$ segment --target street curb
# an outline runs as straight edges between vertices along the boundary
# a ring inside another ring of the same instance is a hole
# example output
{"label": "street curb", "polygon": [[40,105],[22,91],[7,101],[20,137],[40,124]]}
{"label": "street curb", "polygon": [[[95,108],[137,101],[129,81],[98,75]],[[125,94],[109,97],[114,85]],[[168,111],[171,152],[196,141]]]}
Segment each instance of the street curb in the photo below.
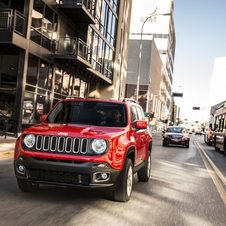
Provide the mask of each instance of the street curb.
{"label": "street curb", "polygon": [[0,159],[9,158],[13,157],[14,155],[14,151],[8,151],[6,152],[0,152]]}

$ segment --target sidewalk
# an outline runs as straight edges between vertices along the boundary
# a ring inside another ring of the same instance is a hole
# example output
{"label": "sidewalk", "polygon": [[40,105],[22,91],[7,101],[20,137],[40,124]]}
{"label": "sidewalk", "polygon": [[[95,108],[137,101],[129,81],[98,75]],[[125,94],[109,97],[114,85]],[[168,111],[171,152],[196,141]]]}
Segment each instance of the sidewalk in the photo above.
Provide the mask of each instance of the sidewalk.
{"label": "sidewalk", "polygon": [[8,137],[5,140],[5,136],[0,136],[0,159],[5,158],[9,158],[14,156],[14,153],[15,143],[17,139],[18,138],[6,136]]}

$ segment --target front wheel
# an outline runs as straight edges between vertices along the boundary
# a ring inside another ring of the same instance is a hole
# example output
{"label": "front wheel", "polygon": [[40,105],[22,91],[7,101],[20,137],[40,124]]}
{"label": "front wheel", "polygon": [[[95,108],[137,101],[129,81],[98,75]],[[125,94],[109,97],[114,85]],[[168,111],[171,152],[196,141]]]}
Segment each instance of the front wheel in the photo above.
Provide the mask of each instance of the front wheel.
{"label": "front wheel", "polygon": [[130,199],[132,191],[133,179],[133,165],[131,159],[127,158],[125,164],[123,171],[122,179],[119,184],[117,189],[113,191],[113,197],[115,201],[123,202],[127,202]]}
{"label": "front wheel", "polygon": [[17,179],[17,182],[20,189],[25,192],[32,192],[36,191],[39,187],[39,184],[35,183],[28,182],[20,179]]}
{"label": "front wheel", "polygon": [[139,170],[137,174],[138,176],[139,181],[147,182],[149,180],[151,173],[151,155],[149,150],[148,153],[146,163],[144,167]]}

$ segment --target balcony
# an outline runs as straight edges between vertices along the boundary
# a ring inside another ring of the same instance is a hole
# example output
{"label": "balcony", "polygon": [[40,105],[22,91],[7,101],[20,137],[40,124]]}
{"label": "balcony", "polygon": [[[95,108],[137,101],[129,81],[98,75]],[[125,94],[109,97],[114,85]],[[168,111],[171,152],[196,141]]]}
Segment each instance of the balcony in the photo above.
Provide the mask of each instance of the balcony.
{"label": "balcony", "polygon": [[26,17],[18,11],[17,10],[7,9],[0,9],[0,43],[7,43],[16,45],[22,48],[24,47],[22,46],[26,46],[26,21]]}
{"label": "balcony", "polygon": [[94,13],[95,5],[95,1],[93,0],[60,0],[58,6],[59,9],[69,18],[75,23],[84,24],[95,24],[95,17]]}
{"label": "balcony", "polygon": [[82,66],[88,67],[92,67],[91,62],[91,54],[92,50],[85,42],[80,39],[76,37],[74,38],[59,38],[58,42],[57,40],[56,42],[55,49],[55,53],[53,56],[53,58],[62,62],[63,61],[64,61],[73,65],[75,64],[73,63],[84,65]]}
{"label": "balcony", "polygon": [[0,9],[0,31],[2,31],[15,32],[21,36],[25,37],[26,25],[26,17],[18,11],[16,10],[15,10],[13,15],[13,9]]}

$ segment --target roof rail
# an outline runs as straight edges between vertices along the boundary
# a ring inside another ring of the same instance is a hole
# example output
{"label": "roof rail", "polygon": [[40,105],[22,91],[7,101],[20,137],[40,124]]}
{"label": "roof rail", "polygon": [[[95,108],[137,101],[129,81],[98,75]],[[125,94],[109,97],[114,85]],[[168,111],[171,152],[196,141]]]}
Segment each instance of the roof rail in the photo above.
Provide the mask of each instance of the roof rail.
{"label": "roof rail", "polygon": [[122,102],[130,102],[137,103],[137,104],[139,103],[135,100],[128,98],[124,98]]}
{"label": "roof rail", "polygon": [[66,96],[65,100],[66,99],[86,99],[84,97],[74,96]]}

